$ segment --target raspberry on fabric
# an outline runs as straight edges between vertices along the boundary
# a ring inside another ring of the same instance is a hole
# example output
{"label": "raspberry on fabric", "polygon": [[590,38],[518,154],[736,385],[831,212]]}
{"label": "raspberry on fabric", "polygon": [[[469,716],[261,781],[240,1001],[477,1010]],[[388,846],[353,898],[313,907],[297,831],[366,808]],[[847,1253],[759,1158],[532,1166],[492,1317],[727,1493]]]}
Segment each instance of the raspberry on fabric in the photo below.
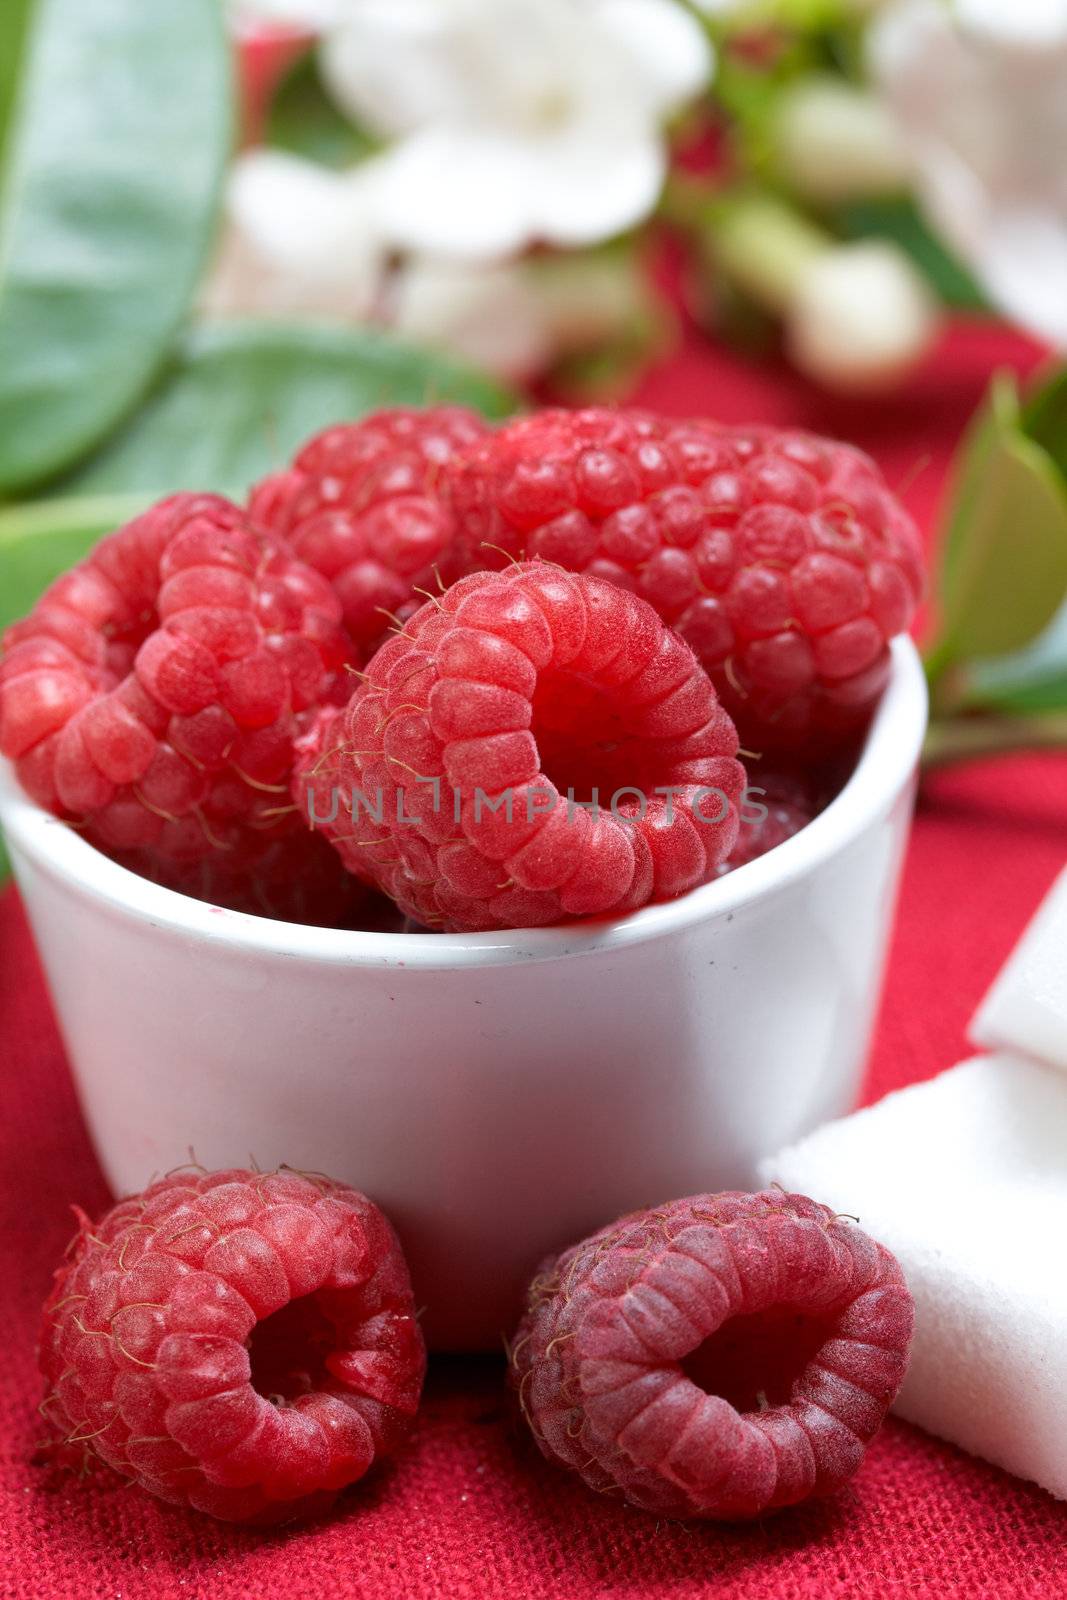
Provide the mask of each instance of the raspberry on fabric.
{"label": "raspberry on fabric", "polygon": [[498,573],[472,574],[423,607],[374,655],[346,710],[322,715],[302,746],[292,792],[303,814],[332,840],[348,868],[387,892],[409,916],[426,927],[463,931],[543,925],[596,914],[617,916],[708,882],[735,842],[743,778],[734,727],[689,647],[642,600],[613,584],[536,560]]}
{"label": "raspberry on fabric", "polygon": [[272,537],[252,529],[239,509],[217,496],[180,494],[162,502],[102,541],[85,560],[55,581],[27,617],[7,631],[0,668],[0,752],[12,759],[25,791],[43,807],[72,822],[108,853],[160,864],[184,888],[177,865],[226,860],[217,877],[241,891],[273,842],[304,831],[288,800],[295,739],[314,709],[349,693],[345,668],[350,652],[341,624],[341,605],[325,580]]}
{"label": "raspberry on fabric", "polygon": [[487,433],[487,424],[479,415],[455,405],[420,409],[383,410],[360,421],[331,427],[304,444],[289,470],[268,477],[252,491],[248,511],[253,520],[287,539],[297,555],[329,580],[342,601],[345,625],[365,659],[380,641],[393,615],[403,618],[422,601],[418,588],[438,589],[437,573],[448,575],[454,532],[451,510],[437,492],[447,466]]}
{"label": "raspberry on fabric", "polygon": [[405,1259],[388,1220],[365,1195],[315,1174],[180,1171],[114,1206],[97,1225],[78,1212],[79,1229],[44,1307],[39,1363],[49,1389],[42,1408],[66,1457],[77,1444],[159,1498],[234,1522],[273,1523],[316,1514],[404,1440],[418,1406],[426,1365]]}
{"label": "raspberry on fabric", "polygon": [[528,1290],[528,1307],[511,1351],[511,1374],[525,1416],[546,1459],[578,1472],[589,1486],[668,1517],[723,1520],[747,1519],[837,1490],[855,1471],[903,1381],[913,1324],[913,1302],[896,1259],[855,1225],[805,1197],[774,1189],[755,1194],[732,1192],[686,1198],[623,1218],[545,1264]]}
{"label": "raspberry on fabric", "polygon": [[767,853],[802,830],[823,807],[824,802],[811,778],[782,771],[761,772],[758,768],[749,768],[750,781],[746,794],[746,803],[742,806],[737,840],[726,861],[719,865],[720,876]]}
{"label": "raspberry on fabric", "polygon": [[662,419],[640,412],[591,409],[573,412],[550,410],[515,421],[469,450],[450,475],[449,497],[461,528],[458,559],[466,570],[536,556],[613,581],[641,595],[688,640],[709,673],[745,741],[758,749],[831,749],[864,725],[885,683],[889,666],[888,641],[908,627],[923,586],[920,546],[915,527],[871,460],[853,447],[793,431]]}

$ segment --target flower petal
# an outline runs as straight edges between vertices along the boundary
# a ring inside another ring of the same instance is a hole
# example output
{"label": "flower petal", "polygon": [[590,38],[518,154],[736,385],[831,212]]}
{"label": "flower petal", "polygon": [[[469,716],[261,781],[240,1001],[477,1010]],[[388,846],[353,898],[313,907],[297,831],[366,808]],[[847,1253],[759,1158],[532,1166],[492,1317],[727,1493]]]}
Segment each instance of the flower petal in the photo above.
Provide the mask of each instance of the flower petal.
{"label": "flower petal", "polygon": [[383,156],[383,225],[390,240],[401,248],[459,259],[482,259],[507,255],[524,247],[531,234],[527,153],[523,142],[505,137],[489,139],[468,130],[444,125],[419,131]]}
{"label": "flower petal", "polygon": [[232,169],[226,205],[227,223],[215,268],[203,292],[202,307],[212,314],[308,312],[359,317],[369,308],[378,282],[383,250],[377,218],[377,161],[367,161],[346,174],[335,173],[281,151],[261,149],[239,156]]}
{"label": "flower petal", "polygon": [[439,0],[349,0],[339,25],[322,40],[319,51],[320,66],[325,83],[341,108],[360,124],[384,138],[397,137],[440,119],[461,119],[469,108],[470,86],[466,79],[461,41],[469,10],[461,1],[442,5]]}
{"label": "flower petal", "polygon": [[708,37],[695,18],[674,0],[596,0],[591,13],[623,44],[640,67],[640,82],[648,107],[657,115],[669,113],[694,96],[707,84],[713,70],[714,56]]}
{"label": "flower petal", "polygon": [[[994,302],[1025,327],[1067,348],[1067,181],[1062,154],[1067,145],[1067,9],[1061,0],[1054,5],[1022,0],[1012,8],[996,9],[996,30],[991,6],[968,0],[957,17],[930,0],[911,0],[890,9],[871,31],[869,45],[872,72],[895,113],[909,146],[920,197],[931,223],[966,262]],[[1053,28],[1053,10],[1065,23],[1061,32]]]}
{"label": "flower petal", "polygon": [[559,247],[581,247],[623,232],[644,220],[655,205],[666,174],[666,150],[656,130],[606,123],[580,128],[545,144],[530,171],[530,201],[538,237]]}

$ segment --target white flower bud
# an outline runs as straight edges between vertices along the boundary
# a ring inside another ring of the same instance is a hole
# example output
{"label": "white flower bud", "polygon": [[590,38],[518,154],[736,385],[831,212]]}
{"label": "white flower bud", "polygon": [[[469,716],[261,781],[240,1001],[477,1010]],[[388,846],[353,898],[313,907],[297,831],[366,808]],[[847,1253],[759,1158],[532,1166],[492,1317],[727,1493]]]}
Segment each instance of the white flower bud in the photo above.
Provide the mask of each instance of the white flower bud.
{"label": "white flower bud", "polygon": [[835,202],[861,196],[888,192],[905,185],[910,167],[897,123],[885,105],[869,92],[828,76],[820,75],[801,80],[785,93],[779,108],[776,133],[779,166],[787,181],[802,195],[818,202]]}
{"label": "white flower bud", "polygon": [[786,340],[792,359],[801,370],[829,388],[847,392],[877,391],[891,387],[926,350],[937,327],[937,311],[933,296],[918,271],[896,246],[888,242],[868,241],[831,248],[808,264],[796,283],[786,320]]}

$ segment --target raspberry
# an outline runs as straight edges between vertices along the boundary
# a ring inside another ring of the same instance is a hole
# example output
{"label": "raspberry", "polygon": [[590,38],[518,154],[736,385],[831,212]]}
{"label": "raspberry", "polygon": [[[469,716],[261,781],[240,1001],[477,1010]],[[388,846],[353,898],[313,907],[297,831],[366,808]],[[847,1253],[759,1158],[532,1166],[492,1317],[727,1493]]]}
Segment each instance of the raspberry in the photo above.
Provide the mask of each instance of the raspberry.
{"label": "raspberry", "polygon": [[734,843],[744,770],[736,758],[736,732],[690,649],[647,604],[613,584],[534,561],[499,574],[470,575],[414,614],[401,633],[379,649],[345,711],[324,716],[303,749],[293,787],[297,804],[333,841],[350,869],[378,885],[421,925],[461,931],[546,924],[592,915],[618,915],[706,883]]}
{"label": "raspberry", "polygon": [[221,851],[193,862],[161,860],[148,852],[128,852],[117,857],[121,865],[165,887],[202,901],[231,910],[287,922],[326,927],[363,926],[369,893],[349,874],[339,869],[338,857],[325,841],[302,827],[296,831],[249,833],[234,864]]}
{"label": "raspberry", "polygon": [[290,470],[267,478],[254,489],[248,505],[252,518],[287,539],[296,553],[330,581],[342,601],[345,624],[365,660],[380,640],[392,615],[406,616],[421,602],[418,587],[438,589],[437,571],[446,572],[453,536],[452,514],[435,491],[445,469],[459,454],[486,434],[487,426],[478,415],[459,407],[440,406],[421,410],[380,411],[359,422],[335,426],[314,437],[298,453]]}
{"label": "raspberry", "polygon": [[914,1318],[911,1298],[896,1259],[859,1229],[808,1198],[773,1190],[757,1194],[698,1195],[626,1217],[548,1262],[529,1289],[527,1310],[511,1352],[511,1373],[525,1415],[546,1458],[578,1472],[589,1486],[666,1516],[721,1520],[746,1519],[835,1490],[853,1474],[902,1383]]}
{"label": "raspberry", "polygon": [[718,869],[720,876],[760,857],[795,835],[809,823],[823,806],[814,785],[808,778],[783,772],[751,771],[747,805],[743,807],[737,840],[727,859]]}
{"label": "raspberry", "polygon": [[426,1362],[405,1262],[390,1223],[366,1197],[329,1179],[282,1172],[235,1171],[176,1173],[114,1206],[96,1226],[78,1212],[79,1228],[45,1305],[39,1362],[50,1390],[42,1409],[66,1450],[77,1444],[162,1499],[231,1521],[267,1523],[314,1515],[404,1439],[418,1406]]}
{"label": "raspberry", "polygon": [[635,411],[548,411],[514,422],[472,449],[451,473],[450,500],[461,525],[458,560],[467,570],[536,555],[611,580],[640,594],[692,644],[747,742],[764,749],[830,749],[864,725],[887,679],[888,640],[908,627],[922,587],[920,548],[915,528],[869,458],[850,447],[789,430],[725,428],[706,421],[673,422]]}
{"label": "raspberry", "polygon": [[131,852],[171,873],[175,864],[225,858],[219,876],[241,889],[274,841],[303,831],[288,802],[294,740],[314,707],[348,693],[344,667],[348,653],[337,600],[325,581],[272,538],[251,529],[237,508],[217,497],[182,494],[167,500],[103,540],[89,556],[48,589],[29,617],[7,631],[0,669],[0,751],[14,759],[22,785],[41,805],[80,826],[94,843],[119,857]]}

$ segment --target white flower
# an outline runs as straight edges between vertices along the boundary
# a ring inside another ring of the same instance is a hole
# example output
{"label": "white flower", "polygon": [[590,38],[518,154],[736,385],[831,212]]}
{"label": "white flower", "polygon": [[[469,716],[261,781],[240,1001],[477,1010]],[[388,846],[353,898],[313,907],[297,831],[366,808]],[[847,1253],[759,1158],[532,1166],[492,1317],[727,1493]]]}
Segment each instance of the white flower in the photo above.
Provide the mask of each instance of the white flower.
{"label": "white flower", "polygon": [[221,247],[199,302],[205,316],[311,317],[348,323],[384,322],[406,339],[456,355],[508,381],[519,382],[540,374],[562,355],[591,349],[628,334],[647,314],[647,290],[638,268],[629,255],[531,258],[486,264],[413,256],[391,270],[379,223],[383,164],[374,158],[341,175],[283,152],[263,149],[246,153],[234,163],[226,199],[226,219]]}
{"label": "white flower", "polygon": [[932,224],[972,270],[991,299],[1014,320],[1063,349],[1067,343],[1067,0],[958,0],[953,11],[931,0],[905,0],[885,13],[872,30],[870,48],[873,75],[898,118],[912,154],[920,197]]}
{"label": "white flower", "polygon": [[381,284],[386,253],[378,223],[379,172],[373,159],[341,174],[278,150],[255,149],[239,157],[232,168],[226,198],[225,226],[219,256],[200,300],[207,315],[288,315],[304,313],[360,321],[371,312]]}
{"label": "white flower", "polygon": [[937,324],[936,306],[923,278],[898,248],[887,241],[866,241],[831,248],[813,258],[800,272],[790,294],[785,319],[786,342],[795,365],[827,387],[840,391],[870,392],[890,388],[927,349]]}
{"label": "white flower", "polygon": [[394,144],[383,158],[389,169],[383,192],[383,226],[399,247],[468,259],[509,255],[536,241],[575,247],[601,240],[639,223],[654,207],[666,172],[664,117],[700,90],[711,71],[711,51],[700,25],[675,0],[347,0],[343,21],[322,41],[322,68],[331,92],[354,119]]}

